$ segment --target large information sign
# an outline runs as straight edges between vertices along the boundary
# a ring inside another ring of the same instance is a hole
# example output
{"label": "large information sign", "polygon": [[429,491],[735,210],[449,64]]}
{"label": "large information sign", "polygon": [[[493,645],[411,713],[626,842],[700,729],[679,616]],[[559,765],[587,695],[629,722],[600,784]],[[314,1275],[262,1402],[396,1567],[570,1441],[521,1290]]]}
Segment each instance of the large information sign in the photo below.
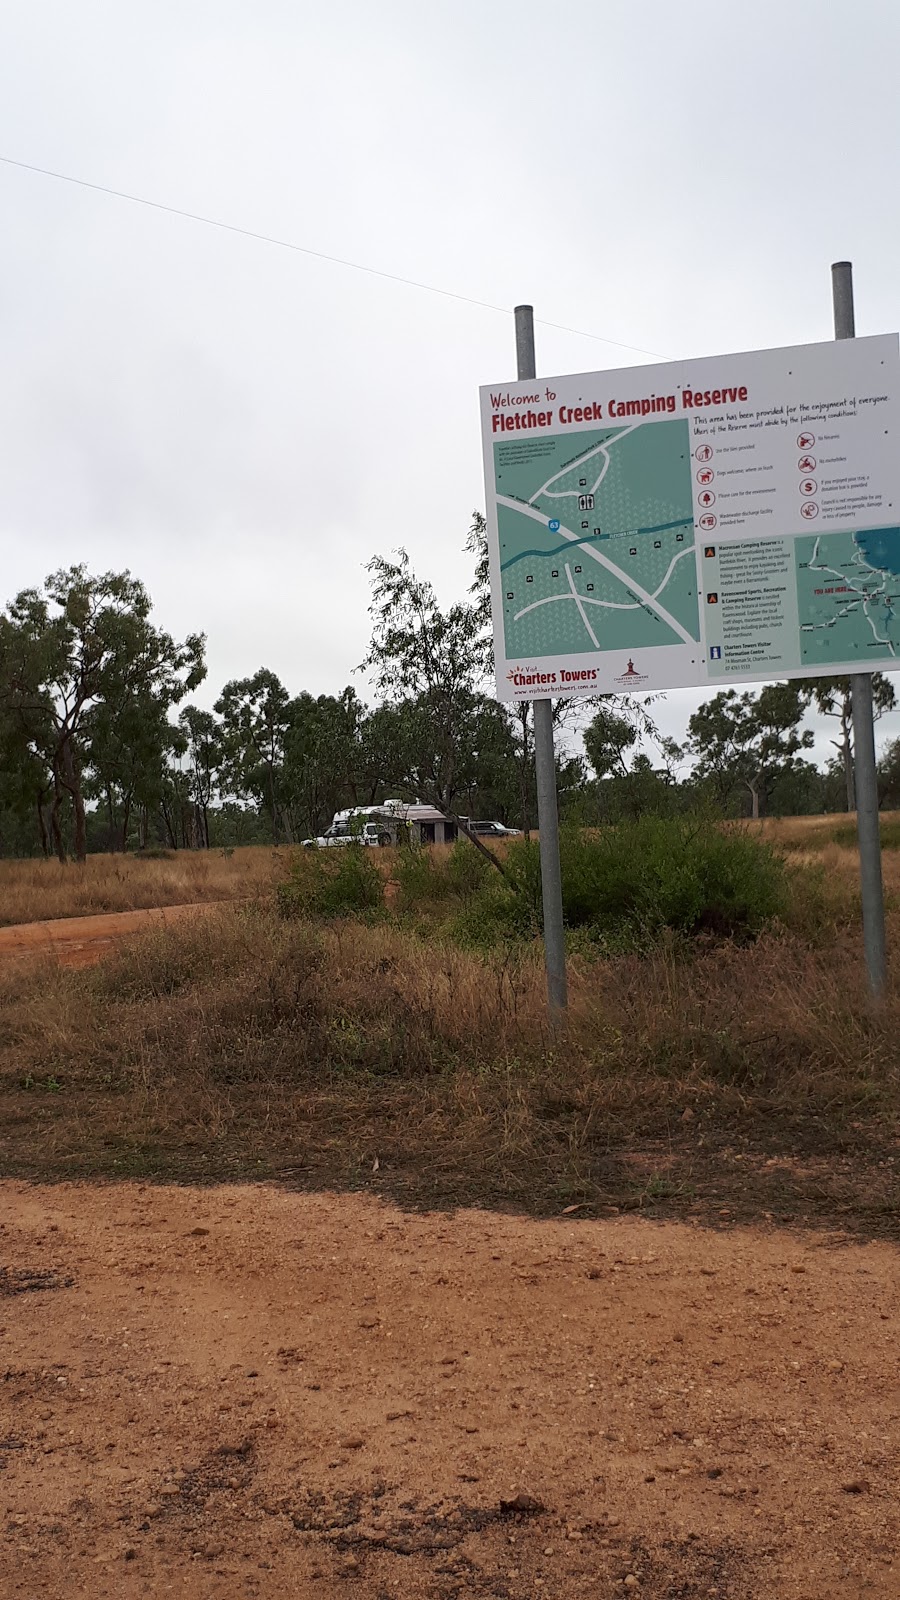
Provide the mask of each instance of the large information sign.
{"label": "large information sign", "polygon": [[893,335],[484,387],[481,392],[498,695],[510,700],[697,686],[900,667],[900,372],[897,335]]}

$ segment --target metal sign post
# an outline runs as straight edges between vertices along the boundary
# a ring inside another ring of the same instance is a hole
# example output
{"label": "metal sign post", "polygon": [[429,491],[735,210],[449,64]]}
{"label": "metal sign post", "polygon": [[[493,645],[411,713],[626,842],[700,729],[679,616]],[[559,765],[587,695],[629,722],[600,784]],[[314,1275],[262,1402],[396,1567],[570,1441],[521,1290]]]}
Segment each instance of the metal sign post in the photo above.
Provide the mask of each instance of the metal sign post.
{"label": "metal sign post", "polygon": [[[548,999],[551,1022],[560,1022],[567,1008],[567,983],[563,916],[552,701],[549,697],[533,700],[535,762],[542,889],[543,927]],[[514,308],[518,378],[527,380],[536,378],[533,314],[532,306],[523,305]]]}
{"label": "metal sign post", "polygon": [[[869,982],[874,998],[881,999],[886,985],[886,948],[885,925],[871,674],[853,674],[851,680],[855,781],[864,944]],[[836,340],[855,338],[852,262],[837,262],[832,265],[834,331]]]}

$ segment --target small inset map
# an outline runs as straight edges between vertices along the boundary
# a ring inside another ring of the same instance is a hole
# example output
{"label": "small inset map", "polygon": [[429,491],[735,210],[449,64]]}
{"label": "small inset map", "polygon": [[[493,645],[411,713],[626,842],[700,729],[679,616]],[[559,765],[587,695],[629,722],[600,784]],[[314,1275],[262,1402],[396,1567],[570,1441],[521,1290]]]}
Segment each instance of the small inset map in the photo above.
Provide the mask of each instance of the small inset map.
{"label": "small inset map", "polygon": [[686,420],[669,419],[580,432],[577,436],[494,442],[505,648],[507,659],[524,659],[611,650],[633,652],[644,647],[696,643],[700,635],[695,555],[689,427]]}
{"label": "small inset map", "polygon": [[900,655],[900,526],[867,531],[832,533],[796,539],[797,595],[802,665],[810,667],[858,662],[864,666],[879,658],[889,662]]}

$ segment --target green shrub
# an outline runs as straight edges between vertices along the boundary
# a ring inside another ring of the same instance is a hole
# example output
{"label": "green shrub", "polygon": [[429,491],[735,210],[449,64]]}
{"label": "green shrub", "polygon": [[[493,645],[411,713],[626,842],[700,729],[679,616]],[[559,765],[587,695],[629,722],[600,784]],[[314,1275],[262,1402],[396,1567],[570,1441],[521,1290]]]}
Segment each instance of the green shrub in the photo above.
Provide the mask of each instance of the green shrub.
{"label": "green shrub", "polygon": [[[564,917],[568,929],[582,931],[612,949],[634,949],[656,940],[666,929],[688,937],[704,934],[741,939],[753,938],[769,923],[788,914],[791,892],[784,859],[756,835],[701,819],[646,817],[591,833],[564,828],[560,840]],[[539,845],[519,840],[509,848],[505,862],[515,890],[498,881],[487,884],[454,925],[454,934],[464,943],[483,944],[493,938],[534,936],[541,926],[541,886]]]}
{"label": "green shrub", "polygon": [[782,857],[758,838],[740,829],[724,828],[706,820],[647,817],[591,836],[567,834],[562,845],[563,895],[566,918],[571,926],[590,925],[620,936],[628,932],[653,937],[665,929],[691,935],[707,932],[727,937],[751,937],[786,910],[788,900],[786,870]]}
{"label": "green shrub", "polygon": [[381,909],[384,903],[384,883],[372,852],[364,846],[349,845],[341,848],[305,851],[294,859],[288,881],[278,886],[277,901],[282,915],[331,916],[368,913]]}
{"label": "green shrub", "polygon": [[465,836],[460,836],[455,842],[446,859],[446,874],[454,893],[465,899],[480,891],[490,877],[497,876],[496,871],[477,848]]}
{"label": "green shrub", "polygon": [[394,870],[394,875],[399,886],[399,896],[402,907],[408,909],[445,899],[454,892],[446,868],[446,856],[438,857],[433,849],[417,843],[411,843],[399,849]]}

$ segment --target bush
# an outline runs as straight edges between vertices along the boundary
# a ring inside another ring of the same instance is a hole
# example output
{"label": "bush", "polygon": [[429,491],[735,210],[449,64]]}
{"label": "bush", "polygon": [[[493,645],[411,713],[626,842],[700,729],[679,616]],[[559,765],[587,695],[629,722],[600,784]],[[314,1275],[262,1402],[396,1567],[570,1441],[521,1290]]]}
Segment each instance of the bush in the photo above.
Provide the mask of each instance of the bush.
{"label": "bush", "polygon": [[289,882],[277,886],[277,902],[282,915],[330,916],[371,913],[384,907],[384,882],[370,850],[363,846],[349,845],[341,848],[305,851],[293,860]]}
{"label": "bush", "polygon": [[449,851],[414,844],[403,848],[398,854],[394,874],[400,889],[400,903],[405,910],[455,899],[466,901],[482,891],[487,881],[496,874],[488,861],[468,839],[460,836]]}
{"label": "bush", "polygon": [[449,854],[446,867],[447,875],[455,893],[465,899],[481,890],[489,879],[497,875],[494,869],[479,850],[465,837],[461,836],[455,842]]}
{"label": "bush", "polygon": [[[787,914],[790,901],[788,871],[781,856],[755,835],[705,820],[646,817],[593,833],[564,828],[560,840],[564,916],[567,928],[581,930],[613,949],[638,949],[668,930],[687,936],[706,934],[739,939],[753,938],[770,922]],[[502,936],[530,937],[540,930],[541,888],[539,845],[521,840],[510,847],[505,861],[516,891],[498,882],[487,885],[454,927],[462,942],[480,944]]]}
{"label": "bush", "polygon": [[566,917],[571,926],[595,926],[621,936],[630,933],[652,937],[667,929],[693,936],[703,932],[738,938],[757,935],[767,923],[784,914],[788,901],[786,868],[782,858],[762,840],[738,828],[724,828],[708,820],[644,818],[591,837],[567,835],[563,848],[563,894]]}
{"label": "bush", "polygon": [[401,906],[406,909],[445,899],[454,891],[447,872],[445,856],[438,857],[433,848],[416,843],[411,843],[398,850],[394,871],[394,876],[399,886],[399,895]]}

